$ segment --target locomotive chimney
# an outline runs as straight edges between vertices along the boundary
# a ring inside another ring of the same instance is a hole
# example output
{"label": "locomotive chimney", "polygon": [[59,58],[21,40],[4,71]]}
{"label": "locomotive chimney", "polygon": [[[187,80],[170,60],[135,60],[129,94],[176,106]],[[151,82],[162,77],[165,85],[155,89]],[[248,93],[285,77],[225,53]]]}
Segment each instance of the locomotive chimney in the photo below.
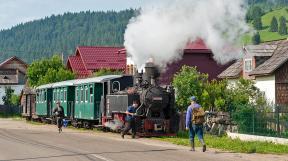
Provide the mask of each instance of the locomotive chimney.
{"label": "locomotive chimney", "polygon": [[160,73],[158,67],[153,64],[155,63],[149,62],[145,64],[145,72],[146,80],[150,82],[148,83],[151,83],[151,85],[157,85],[156,79],[160,76]]}

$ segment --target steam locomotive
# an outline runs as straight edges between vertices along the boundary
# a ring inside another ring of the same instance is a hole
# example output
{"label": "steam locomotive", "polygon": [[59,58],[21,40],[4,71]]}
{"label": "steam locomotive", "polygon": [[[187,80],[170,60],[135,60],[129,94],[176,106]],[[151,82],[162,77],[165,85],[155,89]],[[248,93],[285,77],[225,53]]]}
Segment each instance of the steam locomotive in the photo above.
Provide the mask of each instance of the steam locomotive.
{"label": "steam locomotive", "polygon": [[158,69],[153,63],[147,63],[145,67],[145,73],[141,72],[133,76],[129,75],[110,75],[84,79],[78,79],[54,83],[43,85],[36,88],[36,105],[35,110],[29,110],[23,109],[23,115],[29,116],[33,119],[45,122],[53,122],[54,119],[52,111],[53,107],[55,107],[57,101],[59,100],[64,109],[65,119],[69,120],[74,127],[82,127],[86,128],[99,127],[114,131],[119,131],[124,125],[127,107],[132,104],[133,100],[139,99],[141,104],[136,111],[137,134],[144,136],[154,136],[175,134],[178,128],[177,127],[178,123],[174,105],[175,105],[175,101],[174,90],[172,86],[160,87],[157,82],[157,78],[161,75]]}

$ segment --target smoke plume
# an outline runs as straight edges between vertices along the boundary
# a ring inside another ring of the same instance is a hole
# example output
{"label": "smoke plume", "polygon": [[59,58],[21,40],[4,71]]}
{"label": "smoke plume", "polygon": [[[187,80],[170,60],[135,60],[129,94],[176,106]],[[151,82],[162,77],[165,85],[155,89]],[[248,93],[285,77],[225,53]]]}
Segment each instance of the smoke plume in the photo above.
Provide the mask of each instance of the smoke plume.
{"label": "smoke plume", "polygon": [[131,19],[125,32],[125,40],[124,44],[127,50],[128,54],[132,55],[132,58],[138,67],[144,64],[149,58],[153,58],[154,62],[157,64],[165,67],[169,63],[181,59],[184,49],[188,42],[192,42],[200,38],[204,41],[208,48],[212,50],[214,54],[214,59],[220,63],[224,63],[239,56],[239,54],[236,48],[240,46],[239,40],[243,34],[249,31],[249,28],[245,21],[246,5],[244,0],[163,0],[141,9],[139,15]]}
{"label": "smoke plume", "polygon": [[120,121],[115,119],[116,120],[114,120],[107,122],[103,125],[106,125],[104,126],[110,128],[110,130],[117,131],[119,131],[121,129],[123,129],[121,128],[125,125]]}

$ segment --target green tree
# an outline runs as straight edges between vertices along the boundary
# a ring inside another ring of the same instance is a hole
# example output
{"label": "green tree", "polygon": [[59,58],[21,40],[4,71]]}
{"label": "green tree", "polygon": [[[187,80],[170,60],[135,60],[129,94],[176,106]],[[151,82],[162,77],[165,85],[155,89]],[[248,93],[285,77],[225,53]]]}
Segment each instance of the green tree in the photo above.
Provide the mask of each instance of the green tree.
{"label": "green tree", "polygon": [[186,66],[184,65],[179,72],[176,73],[173,78],[173,82],[172,83],[176,90],[176,102],[177,106],[180,111],[185,111],[187,107],[190,103],[190,97],[192,96],[196,96],[198,101],[202,103],[202,97],[201,97],[205,86],[205,82],[206,84],[208,80],[208,75],[206,74],[201,73],[197,71],[196,67],[192,67]]}
{"label": "green tree", "polygon": [[280,21],[279,30],[279,34],[282,35],[286,35],[287,34],[287,30],[286,19],[284,16],[281,16],[279,20]]}
{"label": "green tree", "polygon": [[34,87],[37,86],[44,84],[73,79],[75,78],[75,74],[65,68],[60,57],[61,56],[55,55],[52,58],[48,59],[43,59],[39,61],[35,61],[29,66],[27,70],[27,74],[29,85]]}
{"label": "green tree", "polygon": [[273,17],[270,24],[270,30],[268,31],[274,32],[278,32],[278,22],[275,16],[273,16]]}
{"label": "green tree", "polygon": [[261,17],[264,13],[260,6],[253,6],[252,9],[252,15],[254,16],[252,16],[254,20],[257,18]]}
{"label": "green tree", "polygon": [[249,22],[250,22],[256,19],[257,18],[261,17],[264,13],[260,6],[253,6],[249,7],[247,12],[246,15],[246,21]]}
{"label": "green tree", "polygon": [[253,35],[252,39],[252,43],[255,45],[256,45],[260,44],[261,40],[261,38],[259,32],[257,32],[257,33]]}
{"label": "green tree", "polygon": [[11,104],[15,106],[21,105],[20,104],[20,96],[16,95],[17,94],[12,94],[11,100]]}
{"label": "green tree", "polygon": [[227,111],[226,105],[227,89],[227,85],[228,85],[226,80],[216,81],[218,80],[212,80],[212,81],[205,84],[205,87],[201,97],[202,97],[202,106],[205,107],[209,108],[210,111]]}
{"label": "green tree", "polygon": [[118,70],[114,70],[107,68],[103,68],[99,70],[94,73],[93,75],[97,76],[112,75],[118,75],[123,74],[123,71]]}
{"label": "green tree", "polygon": [[2,97],[2,99],[4,103],[4,105],[12,105],[12,96],[14,92],[14,91],[11,87],[7,87],[6,89],[5,87],[5,96]]}
{"label": "green tree", "polygon": [[255,86],[255,82],[251,81],[253,80],[249,80],[242,78],[240,78],[236,83],[228,88],[227,89],[226,102],[227,100],[228,111],[232,111],[237,109],[238,106],[243,105],[250,105],[262,110],[266,109],[269,105],[266,100],[265,95]]}
{"label": "green tree", "polygon": [[257,30],[261,30],[262,28],[262,21],[261,17],[256,17],[253,21],[253,27]]}

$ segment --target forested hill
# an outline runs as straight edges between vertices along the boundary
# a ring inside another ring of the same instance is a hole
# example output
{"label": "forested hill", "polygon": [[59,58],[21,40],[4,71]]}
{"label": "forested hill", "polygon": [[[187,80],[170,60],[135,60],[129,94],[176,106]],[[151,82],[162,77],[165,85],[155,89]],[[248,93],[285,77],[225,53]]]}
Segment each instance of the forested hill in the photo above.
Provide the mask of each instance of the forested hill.
{"label": "forested hill", "polygon": [[4,30],[0,32],[0,62],[7,58],[15,55],[21,58],[25,61],[29,63],[33,60],[45,57],[48,57],[56,53],[60,54],[63,53],[65,57],[75,52],[75,47],[79,45],[100,45],[119,46],[123,45],[123,36],[129,19],[135,15],[136,11],[132,9],[116,12],[112,11],[102,12],[89,12],[91,11],[76,13],[66,13],[62,15],[53,15],[40,20],[38,20],[18,25],[8,30]]}
{"label": "forested hill", "polygon": [[[91,11],[76,13],[66,13],[62,15],[54,15],[41,19],[18,25],[7,30],[0,31],[0,62],[7,58],[15,55],[21,58],[25,61],[29,63],[36,59],[47,57],[57,53],[59,54],[63,53],[65,58],[69,55],[75,53],[75,47],[82,45],[93,45],[116,46],[123,45],[123,36],[129,19],[135,15],[137,11],[132,9],[117,12],[113,11],[101,12],[89,12]],[[256,5],[261,7],[265,13],[270,12],[274,9],[280,6],[280,7],[287,6],[288,0],[247,0],[251,6],[251,8]]]}

